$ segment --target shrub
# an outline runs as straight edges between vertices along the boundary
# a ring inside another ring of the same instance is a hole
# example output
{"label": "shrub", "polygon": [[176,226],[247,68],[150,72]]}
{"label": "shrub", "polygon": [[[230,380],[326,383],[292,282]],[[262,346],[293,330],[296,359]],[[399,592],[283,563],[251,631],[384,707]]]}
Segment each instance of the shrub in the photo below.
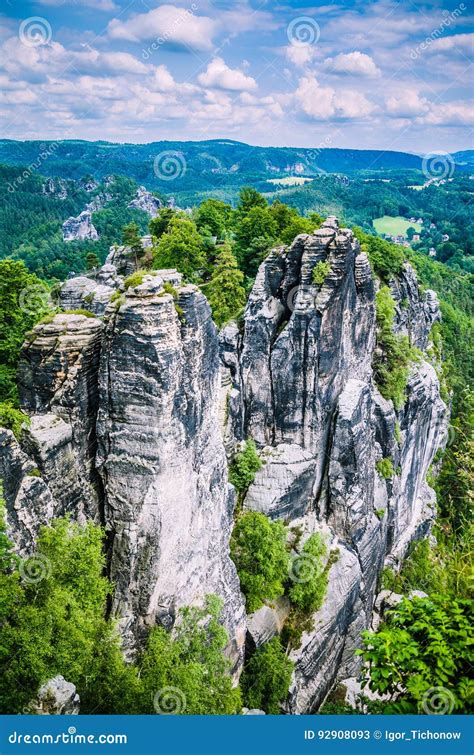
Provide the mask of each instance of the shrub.
{"label": "shrub", "polygon": [[265,600],[277,598],[284,593],[284,583],[288,575],[289,557],[286,548],[286,529],[282,522],[272,522],[262,513],[250,511],[238,517],[231,537],[231,556],[236,566],[243,592],[246,598],[247,613],[255,612]]}
{"label": "shrub", "polygon": [[241,678],[241,684],[244,702],[247,707],[261,709],[270,714],[277,714],[281,713],[280,704],[287,696],[294,664],[287,658],[279,637],[274,637],[257,649],[247,662]]}
{"label": "shrub", "polygon": [[301,611],[306,614],[313,613],[321,607],[327,590],[328,582],[328,569],[324,565],[327,555],[327,548],[320,534],[316,533],[308,538],[304,545],[300,554],[296,556],[289,574],[302,581],[295,581],[289,592],[290,601]]}
{"label": "shrub", "polygon": [[207,596],[204,606],[200,608],[196,606],[181,608],[173,635],[158,627],[152,628],[145,651],[139,661],[141,693],[141,713],[208,714],[234,714],[240,712],[241,707],[240,690],[233,687],[230,673],[231,665],[224,652],[229,639],[219,620],[223,602],[216,596]]}
{"label": "shrub", "polygon": [[385,479],[390,479],[394,477],[395,472],[392,460],[387,457],[380,460],[376,462],[376,469],[379,474]]}
{"label": "shrub", "polygon": [[363,648],[357,652],[366,661],[364,686],[368,686],[374,692],[391,695],[383,712],[399,714],[441,712],[436,706],[436,696],[445,713],[471,713],[474,709],[473,685],[469,678],[474,659],[472,650],[474,643],[471,630],[473,616],[472,603],[467,600],[454,600],[448,596],[435,595],[425,599],[405,599],[389,612],[387,620],[376,633],[363,632]]}
{"label": "shrub", "polygon": [[420,354],[418,350],[410,346],[409,339],[405,336],[393,334],[393,327],[395,311],[395,303],[388,287],[383,285],[376,295],[377,343],[382,352],[382,356],[374,356],[374,367],[375,379],[379,389],[384,398],[392,400],[396,409],[400,409],[403,405],[405,400],[405,392],[412,363],[419,360]]}
{"label": "shrub", "polygon": [[14,407],[11,402],[0,402],[0,426],[11,430],[17,439],[20,437],[22,428],[30,424],[30,418],[20,410]]}
{"label": "shrub", "polygon": [[229,469],[229,480],[239,492],[243,492],[247,490],[250,485],[253,481],[256,473],[262,466],[262,462],[258,454],[254,440],[247,440],[243,449],[237,453]]}
{"label": "shrub", "polygon": [[322,285],[325,279],[331,270],[331,264],[327,261],[319,261],[313,269],[312,274],[312,282],[318,285]]}
{"label": "shrub", "polygon": [[135,287],[142,284],[145,275],[149,274],[146,270],[138,270],[125,278],[124,282],[125,290],[131,287]]}

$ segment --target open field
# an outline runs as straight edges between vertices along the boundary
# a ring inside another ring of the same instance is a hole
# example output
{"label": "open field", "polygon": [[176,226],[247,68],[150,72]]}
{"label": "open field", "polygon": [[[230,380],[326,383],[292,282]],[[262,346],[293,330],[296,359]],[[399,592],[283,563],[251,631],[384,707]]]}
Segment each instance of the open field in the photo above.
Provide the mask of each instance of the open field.
{"label": "open field", "polygon": [[402,235],[406,236],[407,228],[412,227],[418,232],[420,232],[422,227],[420,223],[412,223],[406,219],[400,216],[395,217],[387,216],[387,215],[373,220],[373,226],[378,234],[394,235]]}

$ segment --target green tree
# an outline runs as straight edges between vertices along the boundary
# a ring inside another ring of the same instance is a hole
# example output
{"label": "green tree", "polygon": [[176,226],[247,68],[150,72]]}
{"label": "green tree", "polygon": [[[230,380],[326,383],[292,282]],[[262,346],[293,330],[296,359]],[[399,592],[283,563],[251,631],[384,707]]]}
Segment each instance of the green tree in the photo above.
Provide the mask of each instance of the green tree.
{"label": "green tree", "polygon": [[105,650],[103,641],[106,636],[110,644],[118,642],[114,634],[107,631],[104,615],[106,599],[111,588],[104,576],[105,558],[102,548],[102,530],[91,522],[81,525],[63,519],[54,521],[51,527],[42,527],[35,553],[17,564],[13,570],[4,568],[0,574],[0,668],[0,712],[5,713],[19,712],[34,698],[40,685],[53,676],[60,674],[76,685],[80,694],[86,685],[94,683],[93,675],[97,656]]}
{"label": "green tree", "polygon": [[429,598],[422,599],[415,597],[411,600],[405,599],[388,613],[387,620],[376,633],[363,632],[363,647],[359,652],[367,664],[365,684],[373,691],[390,696],[383,712],[404,714],[437,712],[438,705],[443,709],[438,712],[472,713],[474,709],[474,686],[470,674],[473,662],[472,603],[467,600],[454,600],[448,596],[434,595]]}
{"label": "green tree", "polygon": [[222,238],[225,232],[229,227],[232,214],[232,210],[231,206],[219,200],[210,198],[203,201],[200,205],[195,214],[195,220],[197,227],[200,232],[204,229],[208,229],[209,233],[218,238]]}
{"label": "green tree", "polygon": [[160,209],[156,217],[150,220],[149,226],[150,234],[157,239],[161,238],[162,235],[167,232],[170,224],[173,219],[177,215],[176,211],[169,207],[165,207]]}
{"label": "green tree", "polygon": [[245,304],[245,290],[243,286],[244,276],[238,267],[229,242],[225,242],[220,248],[210,282],[203,287],[212,310],[214,320],[219,327],[238,313]]}
{"label": "green tree", "polygon": [[194,222],[187,218],[176,217],[171,220],[167,231],[159,239],[154,248],[154,269],[169,268],[175,268],[188,278],[192,278],[204,268],[206,262],[203,247],[203,242]]}
{"label": "green tree", "polygon": [[305,614],[312,613],[320,608],[326,595],[328,583],[328,568],[324,568],[327,557],[327,548],[320,534],[314,533],[306,541],[300,554],[296,557],[294,567],[290,570],[290,574],[294,572],[298,573],[298,561],[303,571],[303,577],[294,583],[289,592],[289,597],[292,604]]}
{"label": "green tree", "polygon": [[244,703],[248,708],[255,708],[264,710],[268,714],[281,714],[281,704],[287,696],[294,666],[293,662],[287,657],[278,637],[274,637],[257,649],[246,663],[241,679],[241,684]]}
{"label": "green tree", "polygon": [[222,607],[222,600],[212,595],[206,598],[205,605],[201,608],[195,606],[182,608],[172,636],[159,626],[151,630],[146,648],[139,663],[142,689],[141,708],[143,713],[209,714],[234,714],[239,712],[241,707],[240,690],[233,687],[230,672],[231,663],[223,653],[229,639],[219,620]]}
{"label": "green tree", "polygon": [[86,256],[86,269],[88,270],[92,270],[100,266],[100,261],[97,255],[93,252],[89,252]]}
{"label": "green tree", "polygon": [[46,284],[35,275],[28,272],[24,262],[5,259],[0,262],[0,401],[10,401],[17,404],[16,371],[19,356],[26,334],[41,318],[48,310],[49,290]]}
{"label": "green tree", "polygon": [[129,246],[135,255],[135,260],[136,264],[144,256],[145,252],[141,239],[139,226],[135,222],[131,222],[123,228],[122,240],[124,245]]}
{"label": "green tree", "polygon": [[239,516],[234,527],[231,540],[231,556],[237,568],[242,589],[246,597],[247,612],[254,612],[261,606],[266,599],[274,599],[284,594],[284,583],[288,576],[289,557],[286,548],[286,530],[282,522],[272,522],[264,515],[258,512],[249,511]]}
{"label": "green tree", "polygon": [[260,469],[262,465],[255,443],[252,439],[249,439],[241,450],[237,453],[230,466],[229,473],[229,480],[239,492],[245,492],[253,481],[256,473]]}
{"label": "green tree", "polygon": [[237,213],[239,217],[246,216],[252,209],[257,207],[267,209],[267,202],[264,196],[251,186],[245,186],[247,187],[242,187],[239,193],[239,198],[237,206]]}
{"label": "green tree", "polygon": [[277,238],[277,223],[267,207],[254,206],[244,215],[239,217],[235,227],[236,252],[240,267],[246,275],[254,276],[265,254],[270,248]]}

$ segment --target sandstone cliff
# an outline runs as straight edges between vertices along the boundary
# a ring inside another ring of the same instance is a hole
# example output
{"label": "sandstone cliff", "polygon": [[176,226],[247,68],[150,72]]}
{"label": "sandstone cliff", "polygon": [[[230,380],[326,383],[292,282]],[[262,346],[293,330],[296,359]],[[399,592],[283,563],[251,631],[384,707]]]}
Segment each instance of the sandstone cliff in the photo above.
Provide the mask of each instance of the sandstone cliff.
{"label": "sandstone cliff", "polygon": [[[221,332],[224,400],[228,408],[224,433],[228,450],[239,440],[254,438],[265,462],[245,496],[243,506],[282,520],[303,532],[302,544],[312,532],[321,532],[329,548],[337,549],[339,556],[331,568],[328,593],[323,606],[313,617],[313,630],[304,633],[300,647],[291,653],[296,666],[287,706],[288,712],[303,713],[318,707],[336,679],[353,674],[357,667],[354,654],[360,632],[369,625],[377,583],[385,560],[403,558],[410,541],[428,531],[434,514],[434,494],[425,481],[426,472],[446,434],[447,409],[440,397],[436,371],[426,360],[412,367],[405,406],[396,414],[392,404],[381,396],[371,374],[376,341],[375,288],[369,262],[350,230],[339,228],[336,220],[330,217],[315,234],[298,236],[289,249],[274,249],[260,268],[246,308],[241,330],[231,325]],[[391,284],[395,302],[407,301],[406,307],[397,307],[396,331],[408,334],[413,344],[425,349],[430,329],[440,312],[433,291],[420,296],[413,269],[407,264],[400,277]],[[387,480],[376,469],[377,460],[392,459],[395,475]],[[321,262],[329,263],[323,282],[313,283],[313,269]]]}
{"label": "sandstone cliff", "polygon": [[[302,532],[301,543],[316,531],[339,556],[330,568],[328,595],[292,656],[296,666],[285,710],[293,714],[316,710],[337,679],[357,673],[354,652],[361,630],[369,626],[382,565],[402,559],[411,540],[428,532],[434,513],[434,494],[425,481],[427,471],[446,434],[447,409],[440,398],[437,374],[427,358],[412,366],[404,406],[398,411],[380,393],[373,378],[372,364],[376,347],[375,293],[378,285],[353,233],[330,218],[315,234],[298,236],[290,247],[274,249],[261,265],[241,323],[229,325],[217,334],[205,296],[193,285],[184,285],[177,271],[155,271],[129,286],[123,277],[135,269],[133,257],[125,247],[113,249],[102,269],[94,275],[75,278],[64,283],[59,300],[62,309],[87,309],[91,315],[61,313],[35,328],[24,347],[18,375],[22,405],[32,418],[19,443],[8,430],[0,434],[0,473],[4,480],[8,527],[21,553],[30,551],[40,525],[65,513],[102,522],[107,532],[109,574],[115,586],[113,607],[127,648],[132,650],[155,621],[172,628],[177,609],[213,592],[224,597],[224,622],[229,633],[231,652],[237,674],[244,654],[282,629],[288,610],[283,603],[246,618],[236,570],[228,554],[236,494],[228,483],[227,464],[239,441],[253,437],[265,462],[246,494],[242,505],[282,520]],[[397,308],[394,328],[422,350],[427,348],[429,329],[440,314],[434,293],[420,294],[413,271],[408,264],[390,286]],[[390,458],[395,473],[387,479],[377,471],[377,461]]]}

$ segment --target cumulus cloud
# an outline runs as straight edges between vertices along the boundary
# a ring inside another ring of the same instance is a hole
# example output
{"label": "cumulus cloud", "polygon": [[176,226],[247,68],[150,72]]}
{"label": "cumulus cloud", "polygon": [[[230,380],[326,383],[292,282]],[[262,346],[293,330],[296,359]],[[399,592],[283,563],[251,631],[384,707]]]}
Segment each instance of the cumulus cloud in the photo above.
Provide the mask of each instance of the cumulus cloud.
{"label": "cumulus cloud", "polygon": [[212,49],[212,40],[217,28],[217,22],[208,17],[195,15],[191,10],[177,7],[169,4],[165,4],[146,13],[132,16],[129,20],[123,21],[116,19],[111,20],[108,25],[109,38],[134,42],[156,40],[162,43],[167,42],[182,47],[187,47],[199,51],[206,51]]}
{"label": "cumulus cloud", "polygon": [[315,56],[316,48],[312,45],[299,44],[295,41],[293,42],[285,48],[285,56],[292,64],[298,67],[304,67],[312,61]]}
{"label": "cumulus cloud", "polygon": [[114,11],[119,10],[119,6],[112,0],[38,0],[39,4],[58,7],[66,5],[71,6],[78,5],[102,11]]}
{"label": "cumulus cloud", "polygon": [[257,83],[252,77],[245,75],[242,71],[228,67],[222,58],[215,58],[210,62],[205,71],[198,75],[198,82],[205,87],[234,91],[248,91],[257,89]]}
{"label": "cumulus cloud", "polygon": [[463,102],[437,103],[433,103],[429,112],[420,120],[424,124],[434,126],[470,126],[474,125],[474,106],[469,102]]}
{"label": "cumulus cloud", "polygon": [[428,100],[420,96],[418,92],[407,89],[394,96],[389,97],[386,101],[386,113],[392,117],[401,118],[409,118],[421,116],[429,111],[430,107]]}
{"label": "cumulus cloud", "polygon": [[304,114],[314,120],[349,119],[364,118],[374,111],[374,106],[363,94],[348,90],[341,90],[337,92],[334,88],[327,86],[321,86],[316,77],[309,75],[300,79],[294,96],[297,104]]}
{"label": "cumulus cloud", "polygon": [[329,57],[325,59],[324,64],[325,69],[333,73],[339,74],[369,77],[377,77],[381,75],[381,71],[376,65],[373,59],[368,55],[359,51],[355,51],[350,53],[341,53],[334,57]]}

